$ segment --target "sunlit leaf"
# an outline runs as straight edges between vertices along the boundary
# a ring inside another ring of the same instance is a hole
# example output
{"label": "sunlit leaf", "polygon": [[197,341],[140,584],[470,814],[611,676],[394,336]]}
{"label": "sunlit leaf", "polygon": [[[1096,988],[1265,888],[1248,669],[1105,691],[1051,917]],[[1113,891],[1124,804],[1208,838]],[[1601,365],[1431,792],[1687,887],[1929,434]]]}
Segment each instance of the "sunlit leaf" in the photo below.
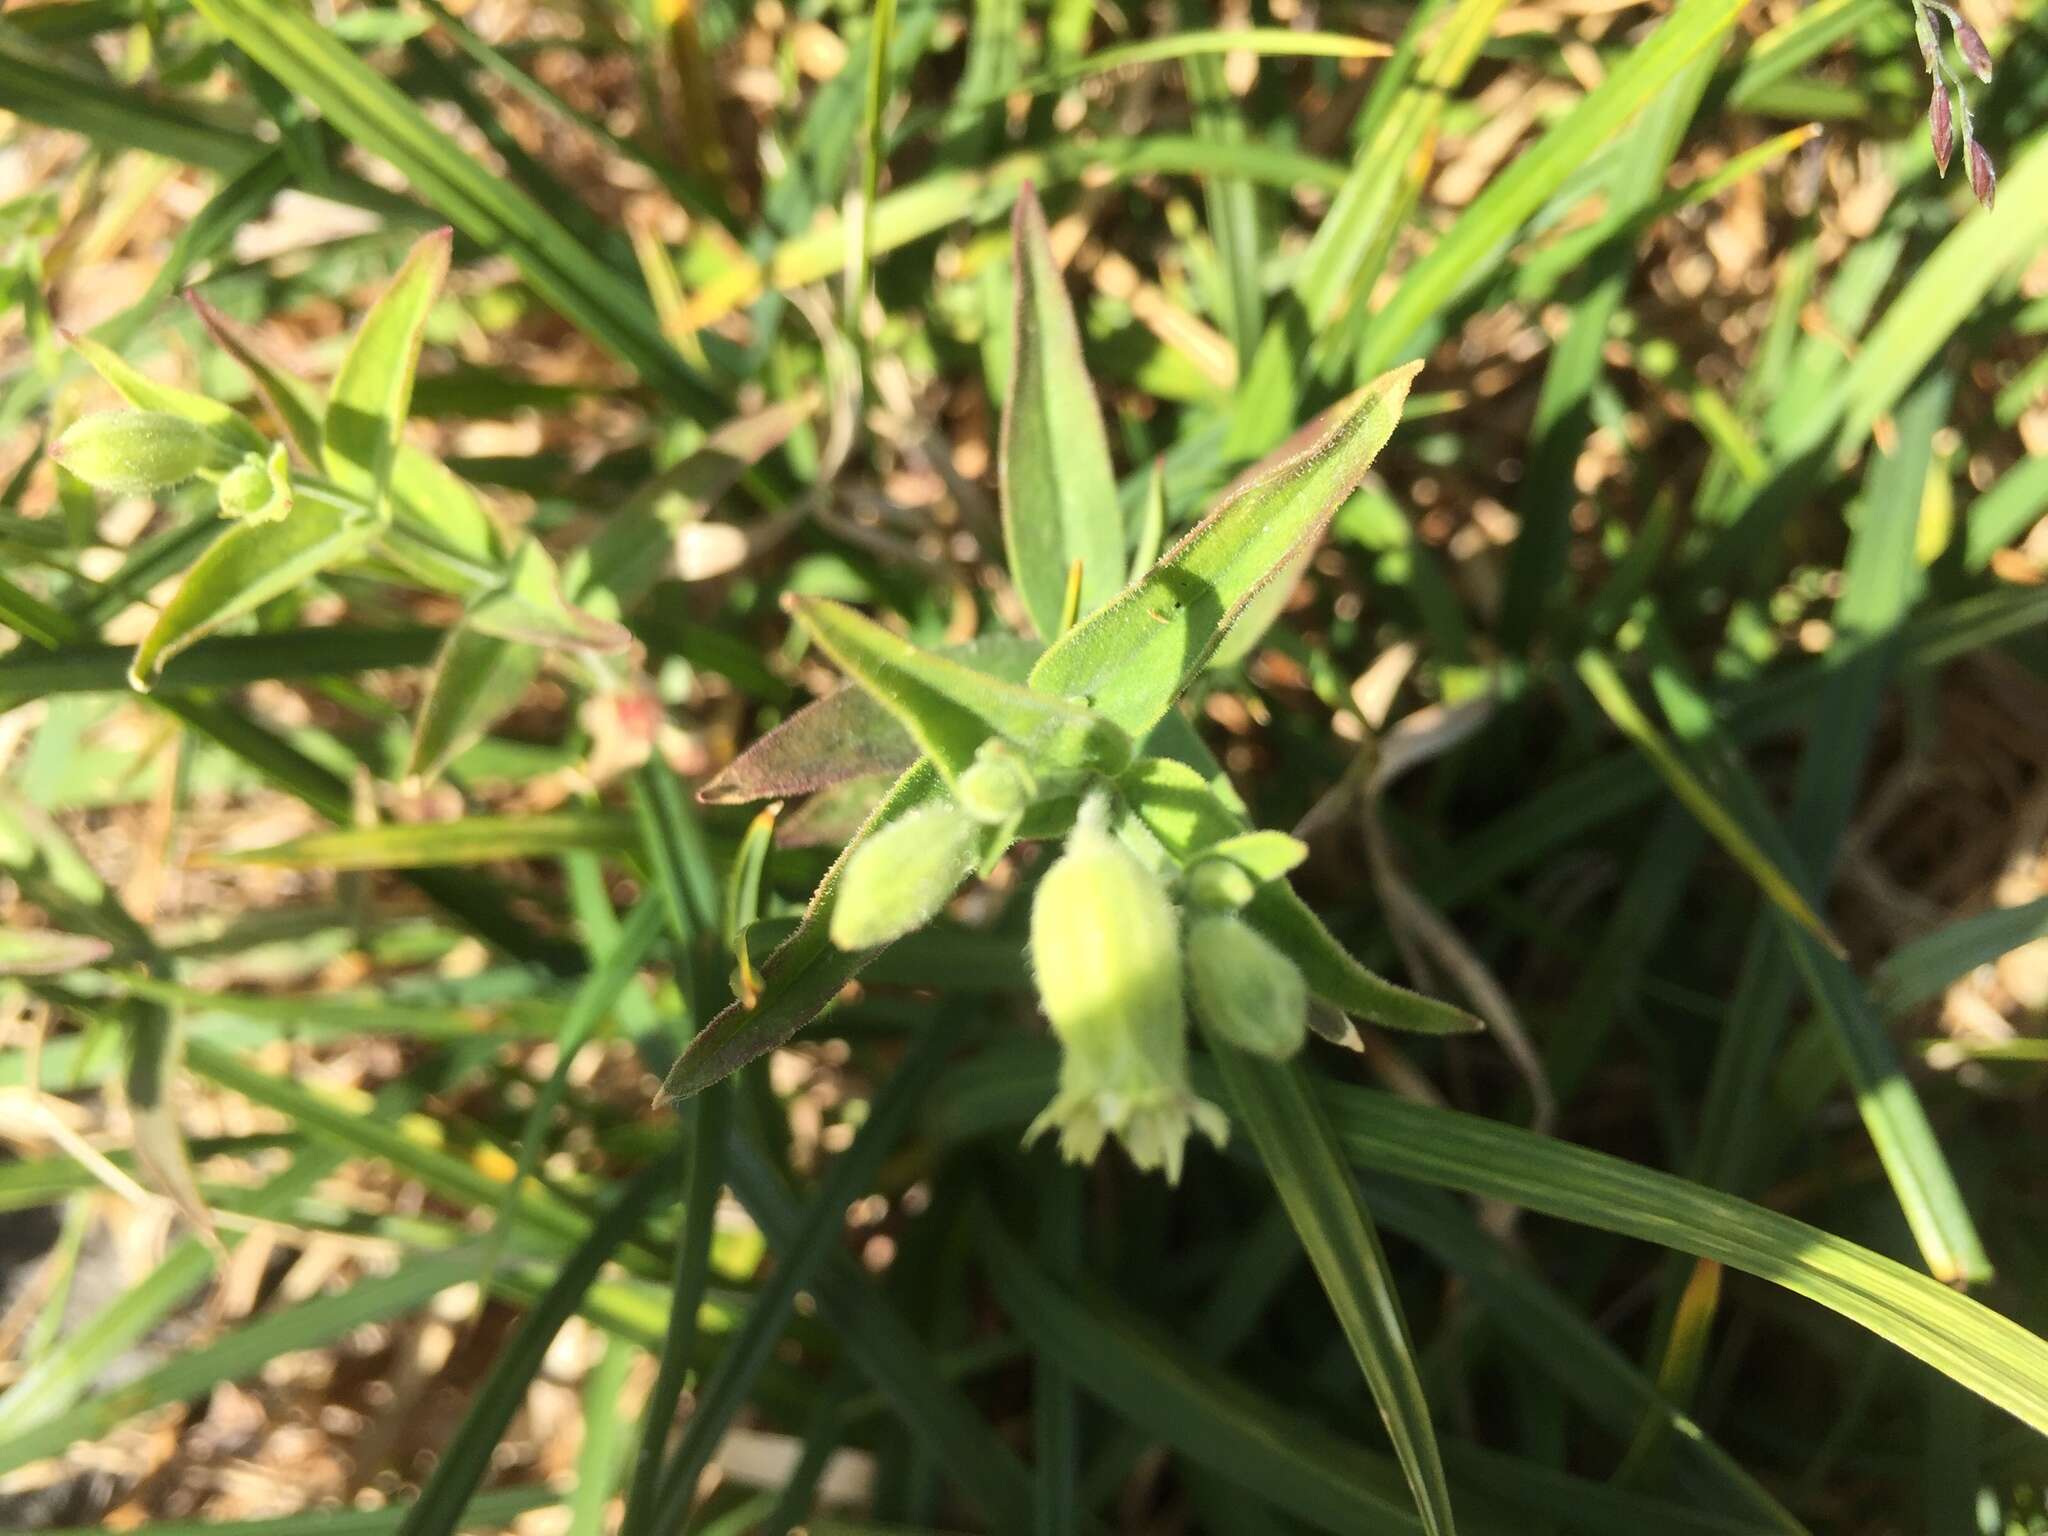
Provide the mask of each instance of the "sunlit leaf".
{"label": "sunlit leaf", "polygon": [[448,270],[453,231],[445,229],[425,236],[414,248],[389,285],[359,325],[330,390],[323,421],[322,446],[324,464],[337,486],[360,500],[382,520],[387,519],[386,496],[408,412],[426,320]]}
{"label": "sunlit leaf", "polygon": [[1152,570],[1050,647],[1031,674],[1031,686],[1075,699],[1141,737],[1201,669],[1233,620],[1300,547],[1315,540],[1391,434],[1419,364],[1391,372],[1331,409],[1325,431],[1306,450],[1275,463],[1199,523]]}
{"label": "sunlit leaf", "polygon": [[1013,253],[1016,289],[1010,379],[1004,403],[999,470],[1005,539],[1012,578],[1041,636],[1057,637],[1070,569],[1080,563],[1080,613],[1092,614],[1123,586],[1125,558],[1123,523],[1100,408],[1082,356],[1078,331],[1034,189],[1027,182],[1018,195],[1013,222]]}
{"label": "sunlit leaf", "polygon": [[278,597],[296,591],[327,570],[364,552],[375,538],[375,525],[352,506],[301,494],[291,514],[281,524],[240,524],[226,530],[191,567],[136,651],[128,673],[132,687],[147,692],[170,657],[214,631]]}

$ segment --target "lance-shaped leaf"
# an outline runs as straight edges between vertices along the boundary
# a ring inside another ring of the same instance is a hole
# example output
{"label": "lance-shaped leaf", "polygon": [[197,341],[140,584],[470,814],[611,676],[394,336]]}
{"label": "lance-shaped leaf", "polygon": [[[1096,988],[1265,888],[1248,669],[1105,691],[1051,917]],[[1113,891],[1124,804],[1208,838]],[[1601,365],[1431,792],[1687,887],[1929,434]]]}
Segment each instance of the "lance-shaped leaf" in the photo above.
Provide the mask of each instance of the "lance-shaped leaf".
{"label": "lance-shaped leaf", "polygon": [[[1333,936],[1284,879],[1269,879],[1259,887],[1242,916],[1294,961],[1316,996],[1352,1015],[1388,1028],[1427,1033],[1465,1033],[1481,1028],[1480,1022],[1460,1009],[1393,984],[1360,964]],[[1220,798],[1197,771],[1170,759],[1141,758],[1118,782],[1126,801],[1171,856],[1184,865],[1197,857],[1243,847],[1246,821]]]}
{"label": "lance-shaped leaf", "polygon": [[232,462],[245,452],[265,452],[269,445],[260,432],[247,420],[229,406],[204,396],[150,379],[108,347],[88,336],[64,334],[105,382],[137,409],[170,413],[198,424],[227,448],[227,462]]}
{"label": "lance-shaped leaf", "polygon": [[187,301],[209,334],[247,373],[258,394],[305,468],[316,469],[322,465],[321,403],[314,389],[279,369],[245,328],[228,318],[198,293],[187,293]]}
{"label": "lance-shaped leaf", "polygon": [[385,500],[410,403],[426,319],[448,269],[453,231],[444,228],[423,238],[413,249],[388,288],[365,317],[352,340],[330,392],[323,425],[323,456],[328,472],[338,486],[386,518]]}
{"label": "lance-shaped leaf", "polygon": [[1013,218],[1015,289],[1011,375],[1004,405],[998,471],[1006,549],[1012,578],[1040,635],[1058,636],[1070,569],[1080,564],[1080,615],[1090,615],[1115,594],[1123,582],[1125,551],[1123,525],[1107,438],[1096,396],[1085,368],[1075,319],[1048,239],[1044,216],[1030,183],[1021,188]]}
{"label": "lance-shaped leaf", "polygon": [[500,638],[465,624],[450,631],[439,653],[425,698],[417,716],[405,774],[432,782],[456,758],[516,705],[538,673],[543,657],[538,647]]}
{"label": "lance-shaped leaf", "polygon": [[853,609],[832,600],[789,596],[783,604],[842,668],[898,718],[949,781],[970,766],[983,742],[999,737],[1017,747],[1034,767],[1118,772],[1130,762],[1131,740],[1115,724],[1056,696],[1003,682],[960,662],[922,650]]}
{"label": "lance-shaped leaf", "polygon": [[606,652],[624,651],[632,638],[622,626],[570,604],[564,597],[555,562],[537,540],[528,537],[511,556],[502,587],[478,600],[468,617],[469,625],[480,633],[533,645],[566,644]]}
{"label": "lance-shaped leaf", "polygon": [[[851,683],[800,709],[757,741],[697,791],[699,800],[708,804],[731,804],[812,794],[857,780],[902,774],[920,755],[916,741],[888,710],[863,688]],[[939,653],[1007,683],[1021,684],[1044,648],[1035,641],[997,631],[961,645],[942,648]]]}
{"label": "lance-shaped leaf", "polygon": [[290,517],[278,524],[245,524],[231,527],[196,561],[139,646],[129,669],[129,683],[138,690],[148,692],[165,663],[182,649],[274,598],[299,588],[320,573],[367,550],[377,531],[372,523],[353,510],[330,501],[302,498]]}
{"label": "lance-shaped leaf", "polygon": [[1263,585],[1301,548],[1317,539],[1340,504],[1357,487],[1396,424],[1419,363],[1390,372],[1333,407],[1326,430],[1303,451],[1281,459],[1208,515],[1146,575],[1051,646],[1030,675],[1032,687],[1079,700],[1137,737],[1149,730],[1207,661],[1225,632]]}

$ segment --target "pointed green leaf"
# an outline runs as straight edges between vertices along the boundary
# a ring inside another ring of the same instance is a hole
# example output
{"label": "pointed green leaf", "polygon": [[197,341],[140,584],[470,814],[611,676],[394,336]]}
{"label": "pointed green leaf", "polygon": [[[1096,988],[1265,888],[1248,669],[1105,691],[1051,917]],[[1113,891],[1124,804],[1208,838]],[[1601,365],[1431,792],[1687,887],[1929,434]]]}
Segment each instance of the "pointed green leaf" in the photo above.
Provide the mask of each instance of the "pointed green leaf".
{"label": "pointed green leaf", "polygon": [[217,345],[232,356],[249,376],[258,394],[304,466],[317,469],[322,463],[321,404],[313,388],[285,373],[268,358],[249,332],[226,316],[196,292],[190,292],[186,300]]}
{"label": "pointed green leaf", "polygon": [[232,526],[195,562],[140,644],[128,671],[132,687],[147,692],[169,658],[213,631],[249,613],[274,598],[300,588],[322,572],[367,550],[376,528],[354,511],[330,501],[301,496],[292,514],[283,523]]}
{"label": "pointed green leaf", "polygon": [[[387,489],[393,508],[393,520],[380,539],[380,553],[412,578],[469,599],[492,586],[503,560],[504,540],[500,530],[473,490],[437,459],[408,443],[400,442]],[[188,299],[215,341],[245,369],[291,445],[309,468],[324,465],[322,418],[327,406],[318,389],[279,370],[245,328],[223,315],[196,293]]]}
{"label": "pointed green leaf", "polygon": [[432,782],[450,763],[516,706],[538,673],[543,657],[538,647],[498,638],[466,623],[449,632],[439,654],[416,723],[404,774]]}
{"label": "pointed green leaf", "polygon": [[570,645],[597,651],[619,652],[631,644],[631,636],[622,626],[574,606],[565,599],[555,563],[536,538],[527,537],[511,555],[503,586],[479,600],[468,616],[468,624],[480,633],[532,645]]}
{"label": "pointed green leaf", "polygon": [[1149,573],[1051,647],[1032,672],[1032,687],[1078,700],[1138,737],[1150,729],[1206,662],[1226,630],[1264,584],[1303,546],[1317,539],[1340,504],[1356,488],[1395,426],[1419,364],[1395,370],[1347,398],[1328,414],[1329,425],[1305,451],[1279,460],[1203,519]]}
{"label": "pointed green leaf", "polygon": [[1834,955],[1844,954],[1841,945],[1789,875],[1758,845],[1739,819],[1691,768],[1680,753],[1639,708],[1617,670],[1604,654],[1588,650],[1577,659],[1578,674],[1611,722],[1638,747],[1677,797],[1750,877],[1769,900]]}
{"label": "pointed green leaf", "polygon": [[[883,774],[898,776],[920,756],[916,741],[881,703],[859,685],[851,683],[800,709],[753,744],[698,790],[698,799],[705,804],[732,804],[772,798],[800,796]],[[1021,684],[1044,648],[1036,641],[998,632],[939,652],[1005,682]]]}
{"label": "pointed green leaf", "polygon": [[[1482,1028],[1480,1022],[1460,1009],[1393,984],[1363,966],[1343,948],[1285,880],[1273,879],[1262,885],[1241,915],[1293,960],[1316,996],[1354,1016],[1393,1029],[1427,1033],[1466,1033]],[[1141,758],[1119,780],[1119,789],[1130,806],[1171,856],[1183,865],[1247,833],[1245,819],[1221,799],[1197,770],[1167,758]]]}
{"label": "pointed green leaf", "polygon": [[69,340],[105,382],[137,409],[170,413],[201,425],[230,449],[229,463],[245,452],[266,452],[269,445],[261,433],[245,418],[230,407],[200,394],[160,383],[147,377],[102,343],[86,335],[67,335]]}
{"label": "pointed green leaf", "polygon": [[445,228],[421,238],[359,326],[332,385],[323,422],[323,459],[329,474],[340,488],[360,499],[387,521],[386,496],[408,413],[426,319],[448,270],[453,231]]}
{"label": "pointed green leaf", "polygon": [[762,883],[768,860],[773,851],[775,823],[780,807],[771,805],[755,815],[744,832],[726,879],[722,912],[722,936],[727,948],[739,953],[742,936],[760,917]]}
{"label": "pointed green leaf", "polygon": [[896,716],[949,780],[969,768],[983,743],[998,737],[1017,747],[1033,765],[1118,772],[1129,762],[1132,748],[1128,737],[1115,725],[1056,696],[1003,682],[963,663],[918,648],[853,609],[830,599],[788,596],[783,604],[842,668]]}
{"label": "pointed green leaf", "polygon": [[998,471],[1006,549],[1012,578],[1040,635],[1057,636],[1070,567],[1081,565],[1081,615],[1090,615],[1117,592],[1124,581],[1125,545],[1115,479],[1100,408],[1082,356],[1078,331],[1061,274],[1050,249],[1043,212],[1030,182],[1021,187],[1013,216],[1015,292],[1011,372],[1004,404]]}

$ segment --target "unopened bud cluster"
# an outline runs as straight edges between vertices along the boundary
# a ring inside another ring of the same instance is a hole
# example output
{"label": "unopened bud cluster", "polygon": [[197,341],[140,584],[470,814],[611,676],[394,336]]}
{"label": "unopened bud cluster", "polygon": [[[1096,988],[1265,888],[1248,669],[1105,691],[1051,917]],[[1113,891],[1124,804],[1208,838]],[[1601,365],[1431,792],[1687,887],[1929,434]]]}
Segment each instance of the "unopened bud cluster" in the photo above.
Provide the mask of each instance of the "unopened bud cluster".
{"label": "unopened bud cluster", "polygon": [[1996,168],[1979,140],[1962,75],[1942,48],[1942,24],[1945,20],[1962,60],[1979,82],[1989,83],[1993,75],[1992,59],[1981,35],[1955,8],[1938,0],[1913,0],[1916,39],[1932,85],[1928,116],[1930,139],[1939,172],[1945,177],[1954,155],[1957,129],[1960,125],[1965,169],[1974,196],[1988,211],[1995,203]]}

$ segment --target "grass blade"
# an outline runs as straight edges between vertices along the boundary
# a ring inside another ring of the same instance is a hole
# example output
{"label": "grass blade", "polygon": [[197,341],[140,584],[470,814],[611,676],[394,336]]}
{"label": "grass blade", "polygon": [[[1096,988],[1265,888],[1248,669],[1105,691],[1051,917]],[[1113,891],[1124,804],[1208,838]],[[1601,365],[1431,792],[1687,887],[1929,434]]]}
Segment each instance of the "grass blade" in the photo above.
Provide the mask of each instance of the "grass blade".
{"label": "grass blade", "polygon": [[1269,1062],[1211,1039],[1212,1056],[1227,1091],[1234,1120],[1245,1128],[1298,1234],[1376,1400],[1427,1532],[1448,1533],[1455,1529],[1443,1465],[1400,1302],[1371,1217],[1310,1089],[1304,1065]]}
{"label": "grass blade", "polygon": [[575,1310],[607,1261],[634,1232],[662,1194],[672,1187],[674,1170],[664,1162],[642,1172],[599,1219],[563,1265],[542,1299],[528,1312],[477,1393],[460,1426],[435,1463],[433,1472],[399,1529],[399,1536],[447,1536],[458,1528],[461,1517],[490,1466],[491,1459],[556,1335]]}

